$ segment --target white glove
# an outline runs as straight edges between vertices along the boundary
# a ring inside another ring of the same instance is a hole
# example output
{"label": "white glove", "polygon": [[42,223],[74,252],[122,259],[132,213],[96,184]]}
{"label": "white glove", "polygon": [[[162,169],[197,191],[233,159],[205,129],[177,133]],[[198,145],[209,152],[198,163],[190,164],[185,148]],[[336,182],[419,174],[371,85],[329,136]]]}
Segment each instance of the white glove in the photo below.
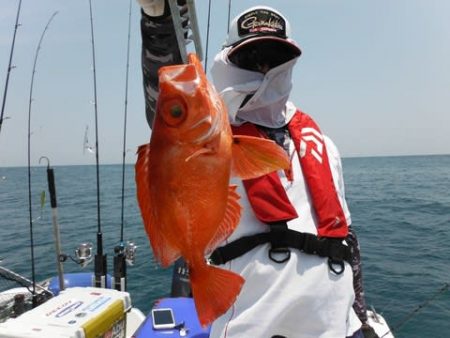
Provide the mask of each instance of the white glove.
{"label": "white glove", "polygon": [[160,16],[164,13],[165,3],[164,5],[164,0],[137,0],[140,5],[145,13],[150,16],[153,17]]}

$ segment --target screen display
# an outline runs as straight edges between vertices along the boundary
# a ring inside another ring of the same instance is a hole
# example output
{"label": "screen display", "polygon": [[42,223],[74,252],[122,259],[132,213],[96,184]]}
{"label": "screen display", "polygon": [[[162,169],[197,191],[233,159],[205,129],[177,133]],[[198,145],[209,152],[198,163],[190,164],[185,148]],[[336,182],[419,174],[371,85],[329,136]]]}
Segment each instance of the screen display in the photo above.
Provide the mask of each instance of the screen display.
{"label": "screen display", "polygon": [[171,310],[167,309],[165,310],[154,310],[153,313],[154,321],[156,325],[169,324],[174,324],[174,322]]}

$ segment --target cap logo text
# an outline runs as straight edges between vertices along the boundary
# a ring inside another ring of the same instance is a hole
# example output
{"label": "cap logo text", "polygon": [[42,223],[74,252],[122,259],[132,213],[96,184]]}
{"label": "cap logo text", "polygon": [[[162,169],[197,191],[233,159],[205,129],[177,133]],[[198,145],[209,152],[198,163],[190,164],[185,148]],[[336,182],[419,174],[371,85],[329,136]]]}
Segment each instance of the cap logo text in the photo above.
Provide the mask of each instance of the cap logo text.
{"label": "cap logo text", "polygon": [[250,12],[246,13],[239,18],[237,23],[238,33],[239,37],[244,37],[248,35],[259,34],[263,34],[272,35],[280,37],[286,38],[286,23],[283,17],[274,12],[268,10],[262,9],[257,9]]}
{"label": "cap logo text", "polygon": [[283,30],[283,27],[279,21],[270,19],[268,21],[262,20],[257,20],[259,19],[255,16],[256,17],[250,17],[245,20],[241,23],[241,27],[244,29],[248,29],[250,32],[263,30],[272,31],[276,32],[280,30]]}

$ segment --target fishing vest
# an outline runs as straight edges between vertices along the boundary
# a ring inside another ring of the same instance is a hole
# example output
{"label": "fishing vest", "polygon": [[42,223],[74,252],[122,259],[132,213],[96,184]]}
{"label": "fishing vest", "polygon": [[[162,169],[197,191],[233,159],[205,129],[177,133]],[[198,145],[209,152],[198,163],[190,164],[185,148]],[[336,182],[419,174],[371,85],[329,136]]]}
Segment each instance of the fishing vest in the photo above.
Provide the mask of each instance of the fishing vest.
{"label": "fishing vest", "polygon": [[[261,244],[271,242],[269,257],[279,263],[286,261],[290,256],[289,247],[296,248],[304,252],[330,258],[329,264],[333,271],[332,265],[338,262],[343,270],[343,260],[350,261],[351,253],[347,246],[342,245],[342,239],[348,235],[348,226],[333,180],[323,135],[317,125],[311,117],[298,110],[287,126],[296,149],[306,184],[311,196],[314,211],[317,217],[317,236],[288,229],[286,222],[301,217],[291,203],[276,171],[254,179],[243,180],[243,184],[255,215],[259,220],[271,226],[269,232],[243,237],[222,247],[215,250],[210,258],[213,263],[222,264],[226,261],[233,259]],[[240,126],[232,126],[233,134],[260,137],[266,137],[254,124],[246,123]],[[275,254],[280,252],[286,254],[282,260],[275,259]]]}
{"label": "fishing vest", "polygon": [[[348,227],[333,180],[323,135],[313,119],[300,111],[297,111],[287,126],[295,146],[307,186],[311,195],[313,207],[318,220],[317,229],[319,237],[331,237],[344,238],[348,233]],[[264,223],[270,223],[295,219],[299,216],[289,200],[276,171],[264,176],[243,181],[250,203],[257,218]],[[233,134],[238,135],[244,135],[260,137],[264,137],[254,124],[246,123],[237,127],[233,127]]]}

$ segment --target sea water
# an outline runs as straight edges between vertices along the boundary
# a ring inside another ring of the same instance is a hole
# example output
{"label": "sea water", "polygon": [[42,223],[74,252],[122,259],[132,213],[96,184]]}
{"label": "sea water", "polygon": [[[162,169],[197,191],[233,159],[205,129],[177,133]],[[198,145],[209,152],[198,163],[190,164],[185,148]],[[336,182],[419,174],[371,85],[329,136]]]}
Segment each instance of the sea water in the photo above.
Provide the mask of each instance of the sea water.
{"label": "sea water", "polygon": [[[450,280],[450,156],[409,156],[397,157],[350,158],[343,160],[347,199],[352,215],[352,224],[358,235],[362,250],[363,274],[367,303],[384,316],[398,338],[450,337],[450,293],[445,287]],[[95,166],[55,166],[55,170],[59,221],[63,252],[72,256],[79,243],[91,241],[95,248],[99,219],[98,214]],[[28,186],[28,168],[0,168],[0,257],[4,260],[0,264],[31,279],[30,220]],[[128,288],[134,305],[147,313],[156,299],[169,295],[172,270],[160,268],[154,261],[142,223],[135,197],[134,166],[127,164],[125,174],[124,207],[124,241],[134,241],[138,246],[136,264],[128,268]],[[31,193],[36,281],[56,275],[56,262],[51,215],[46,178],[46,166],[31,167]],[[113,248],[120,243],[122,199],[122,165],[101,165],[100,170],[100,223],[108,264],[108,271],[112,272]],[[93,264],[83,269],[69,260],[63,264],[65,272],[93,271]],[[41,209],[40,197],[43,190],[47,192],[47,201]]]}

